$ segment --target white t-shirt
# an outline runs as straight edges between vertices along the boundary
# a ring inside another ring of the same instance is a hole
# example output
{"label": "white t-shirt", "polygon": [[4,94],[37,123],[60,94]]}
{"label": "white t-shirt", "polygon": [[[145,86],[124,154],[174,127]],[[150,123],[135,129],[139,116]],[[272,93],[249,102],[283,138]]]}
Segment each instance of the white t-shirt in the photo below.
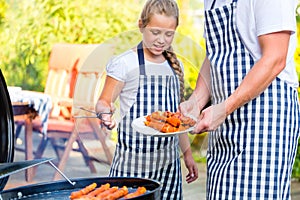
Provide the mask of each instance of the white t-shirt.
{"label": "white t-shirt", "polygon": [[[137,93],[139,84],[139,66],[137,52],[129,50],[112,59],[108,64],[106,68],[107,75],[117,80],[125,83],[125,84],[119,96],[120,104],[120,114],[122,118],[129,110],[133,104],[136,100]],[[155,63],[145,60],[145,69],[146,75],[174,75],[174,73],[166,60],[162,63]],[[181,67],[183,71],[183,66],[180,60]]]}
{"label": "white t-shirt", "polygon": [[[238,31],[246,47],[250,52],[255,60],[255,61],[259,60],[261,56],[261,52],[258,41],[257,37],[264,34],[285,30],[289,30],[293,32],[291,36],[286,65],[285,69],[277,76],[293,87],[298,87],[298,79],[295,67],[294,58],[294,52],[297,44],[296,25],[296,20],[295,11],[297,4],[297,0],[239,0],[237,4],[237,23]],[[214,8],[216,8],[232,2],[232,0],[216,0]],[[213,0],[205,0],[204,2],[205,10],[210,9],[212,4]]]}

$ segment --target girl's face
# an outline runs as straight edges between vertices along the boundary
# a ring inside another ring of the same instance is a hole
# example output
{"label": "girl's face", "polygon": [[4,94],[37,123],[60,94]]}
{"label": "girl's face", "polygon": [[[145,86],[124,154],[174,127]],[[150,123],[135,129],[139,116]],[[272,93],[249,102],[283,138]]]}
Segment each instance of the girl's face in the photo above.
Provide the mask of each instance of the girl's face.
{"label": "girl's face", "polygon": [[163,51],[169,48],[173,40],[177,24],[176,18],[171,16],[170,17],[163,15],[157,14],[155,14],[151,17],[149,22],[145,28],[141,28],[141,31],[143,35],[144,53],[146,58],[151,61],[152,60],[160,62],[159,58],[162,59],[163,57],[162,55]]}

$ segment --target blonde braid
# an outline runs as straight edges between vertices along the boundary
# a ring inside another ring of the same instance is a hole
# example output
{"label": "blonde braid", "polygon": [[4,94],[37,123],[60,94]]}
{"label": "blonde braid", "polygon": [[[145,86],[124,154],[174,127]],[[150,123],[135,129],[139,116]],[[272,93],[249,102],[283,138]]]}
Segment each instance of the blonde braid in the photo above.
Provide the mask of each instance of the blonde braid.
{"label": "blonde braid", "polygon": [[173,51],[172,47],[169,48],[169,49],[163,52],[164,57],[168,60],[171,66],[174,70],[177,75],[179,76],[180,86],[180,102],[183,102],[184,100],[184,75],[181,67],[176,55]]}

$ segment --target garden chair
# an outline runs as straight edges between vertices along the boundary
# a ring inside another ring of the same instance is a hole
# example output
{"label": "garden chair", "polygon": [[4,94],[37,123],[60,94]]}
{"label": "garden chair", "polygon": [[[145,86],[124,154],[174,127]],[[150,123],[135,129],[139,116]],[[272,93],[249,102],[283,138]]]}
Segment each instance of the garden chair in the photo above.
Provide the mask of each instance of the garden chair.
{"label": "garden chair", "polygon": [[[57,153],[59,157],[58,169],[63,171],[70,153],[76,143],[78,147],[83,155],[87,165],[90,167],[92,173],[97,172],[92,162],[93,161],[97,161],[102,163],[111,164],[112,160],[112,154],[107,144],[107,134],[104,130],[100,128],[100,123],[98,118],[87,118],[93,114],[80,109],[81,108],[89,110],[94,110],[95,105],[101,91],[105,77],[105,67],[109,59],[112,57],[114,50],[113,46],[108,44],[101,44],[84,60],[82,60],[82,65],[78,71],[75,85],[73,98],[68,102],[67,100],[64,105],[72,104],[72,117],[69,119],[50,119],[48,124],[47,137],[52,141],[52,145],[57,147],[58,152],[63,148],[63,153]],[[104,151],[106,159],[92,157],[85,146],[83,140],[85,139],[91,139],[95,141],[100,141],[99,145]],[[58,179],[60,174],[56,172],[54,176],[54,180]],[[62,139],[64,141],[63,146],[59,143]],[[96,117],[95,113],[92,117]],[[83,118],[79,117],[83,115]]]}
{"label": "garden chair", "polygon": [[[48,64],[48,73],[44,93],[50,95],[53,104],[49,117],[58,117],[61,109],[58,105],[59,99],[63,98],[67,98],[71,96],[70,90],[71,86],[70,81],[72,78],[72,72],[75,76],[76,66],[78,61],[75,55],[75,45],[69,44],[55,44],[52,48],[49,59]],[[37,149],[35,153],[35,157],[37,158],[41,157],[41,153],[45,145],[46,137],[47,132],[41,128],[42,123],[38,117],[33,123],[40,125],[40,131],[38,131],[42,137],[40,144]],[[23,120],[16,120],[16,138],[18,138],[21,132],[24,122]],[[18,150],[23,150],[21,149],[15,148]]]}
{"label": "garden chair", "polygon": [[[73,94],[74,86],[77,74],[78,68],[80,67],[79,60],[84,60],[89,53],[95,49],[99,45],[95,44],[78,44],[58,43],[53,45],[50,55],[48,63],[48,73],[44,93],[51,96],[52,104],[52,109],[48,120],[46,124],[46,130],[42,125],[44,124],[38,119],[33,121],[33,130],[39,133],[42,135],[41,141],[36,149],[34,158],[41,158],[47,145],[48,138],[47,133],[48,124],[49,120],[63,118],[70,118],[70,113],[71,109],[69,105],[64,105],[65,99],[72,98]],[[21,132],[21,129],[24,124],[24,121],[18,120],[16,123],[16,137],[18,137]],[[53,147],[57,153],[57,151],[54,145]]]}

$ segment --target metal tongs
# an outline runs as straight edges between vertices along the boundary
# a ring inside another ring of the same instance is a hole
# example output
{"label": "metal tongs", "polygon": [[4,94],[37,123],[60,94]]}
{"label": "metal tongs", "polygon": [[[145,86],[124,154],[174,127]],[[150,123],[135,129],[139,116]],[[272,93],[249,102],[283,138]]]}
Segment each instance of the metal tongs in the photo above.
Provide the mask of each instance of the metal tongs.
{"label": "metal tongs", "polygon": [[[106,126],[103,123],[104,121],[105,123],[105,120],[103,116],[108,115],[113,115],[114,112],[110,111],[111,112],[103,112],[97,113],[94,111],[81,107],[75,107],[77,108],[88,112],[93,113],[96,115],[94,116],[74,116],[74,118],[97,118],[101,120],[101,126],[104,126],[102,125]],[[109,129],[108,126],[107,128]]]}
{"label": "metal tongs", "polygon": [[103,115],[111,115],[114,113],[112,112],[103,112],[97,113],[94,111],[86,109],[82,107],[76,107],[79,109],[92,113],[93,113],[97,116],[74,116],[74,118],[97,118],[101,120],[105,120],[103,118]]}

